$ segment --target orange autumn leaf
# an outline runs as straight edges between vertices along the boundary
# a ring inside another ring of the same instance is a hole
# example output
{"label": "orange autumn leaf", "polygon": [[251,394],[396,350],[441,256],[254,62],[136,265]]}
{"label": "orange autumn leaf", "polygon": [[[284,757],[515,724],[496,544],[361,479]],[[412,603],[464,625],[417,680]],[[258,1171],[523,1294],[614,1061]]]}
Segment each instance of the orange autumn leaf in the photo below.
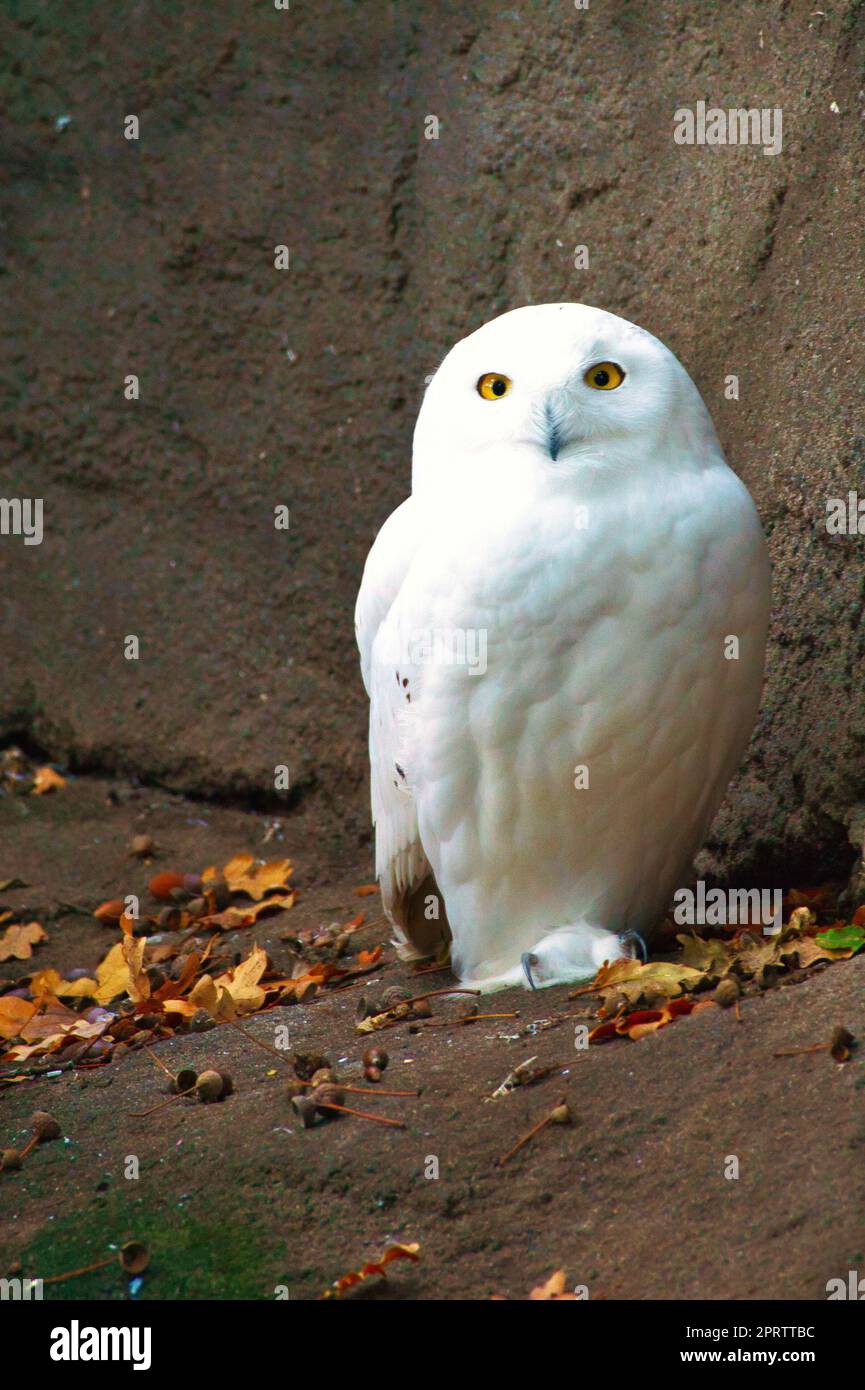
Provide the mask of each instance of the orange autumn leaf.
{"label": "orange autumn leaf", "polygon": [[49,766],[45,766],[36,770],[34,776],[34,784],[31,794],[36,795],[41,795],[66,787],[66,779]]}
{"label": "orange autumn leaf", "polygon": [[354,891],[357,896],[362,897],[373,895],[379,891],[379,886],[376,882],[371,884],[366,884],[356,887]]}
{"label": "orange autumn leaf", "polygon": [[576,1301],[576,1295],[570,1290],[566,1291],[566,1277],[564,1269],[559,1269],[543,1284],[533,1289],[529,1295],[530,1301],[550,1301],[569,1300]]}
{"label": "orange autumn leaf", "polygon": [[339,1298],[348,1290],[372,1276],[386,1276],[386,1266],[398,1259],[408,1259],[416,1263],[420,1258],[418,1242],[409,1245],[399,1244],[388,1247],[379,1260],[366,1263],[359,1270],[350,1272],[338,1279],[322,1294],[322,1298]]}
{"label": "orange autumn leaf", "polygon": [[143,966],[143,959],[146,942],[144,938],[136,938],[125,932],[121,944],[122,954],[127,966],[129,978],[128,991],[130,997],[136,1004],[149,998],[151,991],[149,978]]}
{"label": "orange autumn leaf", "polygon": [[36,1004],[16,996],[8,995],[0,998],[0,1036],[7,1039],[19,1036],[22,1028],[32,1017],[36,1011]]}
{"label": "orange autumn leaf", "polygon": [[36,922],[32,922],[25,924],[15,924],[8,927],[0,939],[0,962],[14,958],[22,960],[29,959],[32,955],[34,945],[40,941],[46,939],[46,934],[40,924]]}
{"label": "orange autumn leaf", "polygon": [[[285,890],[289,888],[288,880],[293,872],[290,859],[286,859],[256,864],[252,854],[243,853],[235,856],[222,867],[221,875],[232,892],[245,894],[256,901],[260,900],[265,894],[274,890]],[[221,876],[212,865],[200,876],[205,884]]]}

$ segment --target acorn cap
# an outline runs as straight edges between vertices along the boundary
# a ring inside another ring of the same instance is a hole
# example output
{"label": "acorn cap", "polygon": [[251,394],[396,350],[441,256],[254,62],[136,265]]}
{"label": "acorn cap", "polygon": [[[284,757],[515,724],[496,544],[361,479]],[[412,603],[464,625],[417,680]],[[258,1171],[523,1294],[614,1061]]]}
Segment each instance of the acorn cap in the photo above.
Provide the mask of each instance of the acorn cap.
{"label": "acorn cap", "polygon": [[119,1252],[119,1260],[125,1272],[134,1275],[142,1273],[148,1266],[150,1257],[148,1249],[142,1242],[135,1240],[130,1240],[123,1245]]}
{"label": "acorn cap", "polygon": [[173,1089],[176,1093],[187,1092],[195,1088],[198,1080],[198,1075],[194,1069],[190,1068],[182,1068],[175,1076],[173,1082]]}

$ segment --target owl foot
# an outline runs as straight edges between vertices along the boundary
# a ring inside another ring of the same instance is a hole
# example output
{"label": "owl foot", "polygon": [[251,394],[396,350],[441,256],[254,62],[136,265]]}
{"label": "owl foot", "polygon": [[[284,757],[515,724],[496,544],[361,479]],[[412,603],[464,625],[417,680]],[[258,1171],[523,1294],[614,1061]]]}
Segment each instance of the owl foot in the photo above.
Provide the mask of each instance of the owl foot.
{"label": "owl foot", "polygon": [[634,930],[628,930],[619,939],[626,955],[635,958],[639,955],[644,964],[648,961],[648,950],[645,940],[641,934]]}
{"label": "owl foot", "polygon": [[522,981],[525,987],[535,989],[592,978],[604,962],[632,954],[633,948],[614,933],[583,923],[569,927],[563,927],[546,935],[528,952],[521,957]]}

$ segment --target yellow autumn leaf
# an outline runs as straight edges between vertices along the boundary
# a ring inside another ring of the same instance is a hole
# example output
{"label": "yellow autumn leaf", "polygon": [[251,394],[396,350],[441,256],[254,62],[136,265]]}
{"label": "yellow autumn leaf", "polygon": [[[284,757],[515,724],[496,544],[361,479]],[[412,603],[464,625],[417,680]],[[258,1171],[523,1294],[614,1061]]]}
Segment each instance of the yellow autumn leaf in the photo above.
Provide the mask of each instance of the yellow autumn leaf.
{"label": "yellow autumn leaf", "polygon": [[123,949],[125,939],[116,943],[109,951],[97,968],[98,987],[93,996],[98,1003],[107,1003],[120,995],[128,993],[129,985],[129,967]]}
{"label": "yellow autumn leaf", "polygon": [[56,969],[47,969],[31,975],[29,987],[33,995],[52,995],[60,997],[92,997],[97,987],[97,980],[87,977],[72,981],[66,981]]}

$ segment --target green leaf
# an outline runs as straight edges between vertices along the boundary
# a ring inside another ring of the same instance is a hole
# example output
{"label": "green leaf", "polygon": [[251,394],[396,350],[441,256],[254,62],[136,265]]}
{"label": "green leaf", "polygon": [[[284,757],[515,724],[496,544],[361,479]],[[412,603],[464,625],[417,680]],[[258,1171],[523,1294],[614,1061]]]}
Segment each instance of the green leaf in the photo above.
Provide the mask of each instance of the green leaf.
{"label": "green leaf", "polygon": [[850,924],[839,928],[832,928],[820,933],[816,934],[815,939],[820,946],[832,950],[849,950],[855,953],[865,944],[865,927]]}

